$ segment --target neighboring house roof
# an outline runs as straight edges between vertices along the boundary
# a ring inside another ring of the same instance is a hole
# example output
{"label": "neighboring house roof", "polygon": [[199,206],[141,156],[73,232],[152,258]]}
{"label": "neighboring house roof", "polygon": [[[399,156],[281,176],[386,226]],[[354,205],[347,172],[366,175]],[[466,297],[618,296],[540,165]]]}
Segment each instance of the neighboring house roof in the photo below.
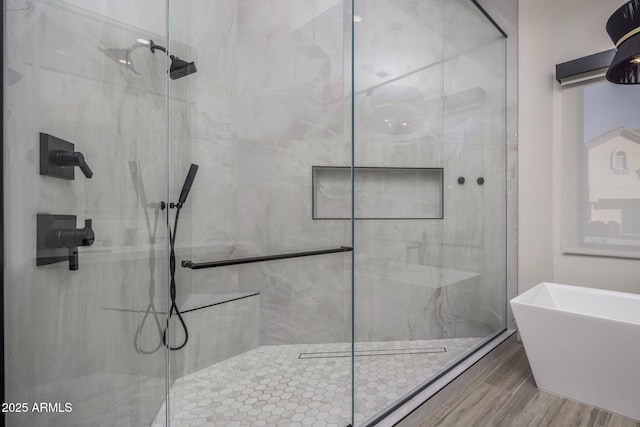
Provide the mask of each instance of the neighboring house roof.
{"label": "neighboring house roof", "polygon": [[601,145],[617,137],[623,137],[633,142],[640,144],[640,130],[626,129],[628,128],[620,127],[615,129],[614,129],[589,141],[585,144],[588,148],[592,148],[596,146]]}

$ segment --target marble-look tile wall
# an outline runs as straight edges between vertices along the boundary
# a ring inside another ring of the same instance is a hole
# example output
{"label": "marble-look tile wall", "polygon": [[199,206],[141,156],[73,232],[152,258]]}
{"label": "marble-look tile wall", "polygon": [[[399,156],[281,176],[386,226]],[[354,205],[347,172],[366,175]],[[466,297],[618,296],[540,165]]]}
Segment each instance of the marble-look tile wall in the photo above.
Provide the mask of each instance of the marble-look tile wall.
{"label": "marble-look tile wall", "polygon": [[[458,336],[483,336],[504,326],[506,213],[505,88],[505,39],[474,6],[461,2],[394,0],[356,3],[356,14],[363,19],[355,25],[355,162],[356,166],[444,167],[444,220],[429,221],[364,221],[356,223],[356,332],[361,340],[391,339],[395,336],[418,339]],[[191,42],[201,67],[191,86],[192,156],[202,165],[192,198],[193,258],[200,261],[350,244],[349,221],[311,221],[311,165],[350,165],[348,80],[350,52],[348,5],[334,1],[223,1],[191,4]],[[271,265],[231,267],[193,272],[193,293],[261,292],[261,343],[325,342],[349,336],[327,319],[326,328],[314,327],[331,313],[324,308],[335,299],[335,284],[349,293],[348,257],[338,256],[304,262],[284,261]],[[437,285],[426,298],[406,296],[406,310],[398,309],[398,327],[379,332],[367,314],[383,302],[376,300],[378,279],[371,280],[371,267],[403,262],[407,270],[438,269],[471,275],[457,284],[429,272],[422,280],[427,289]],[[431,321],[410,314],[412,306],[443,311],[445,304],[454,323]],[[307,293],[314,295],[316,305],[291,297]],[[300,310],[309,313],[310,323],[296,317]],[[468,179],[464,187],[456,182],[461,175]],[[475,182],[479,176],[486,180],[482,187]],[[322,270],[313,267],[338,262]]]}
{"label": "marble-look tile wall", "polygon": [[[129,51],[131,64],[120,63],[117,50],[132,47],[138,38],[151,39],[166,46],[166,11],[154,1],[124,2],[8,1],[6,11],[6,64],[16,78],[5,84],[5,258],[5,326],[6,400],[13,402],[70,402],[74,411],[66,414],[35,413],[7,415],[8,426],[149,425],[164,400],[166,360],[161,334],[167,307],[167,238],[165,213],[155,206],[167,197],[168,161],[165,58],[143,47]],[[70,271],[66,262],[36,268],[36,213],[71,214],[78,216],[78,225],[91,218],[97,239],[92,247],[79,249],[79,271]],[[94,172],[90,180],[76,170],[76,179],[69,181],[39,175],[39,132],[45,132],[74,143]],[[175,87],[172,92],[172,136],[177,139],[188,137],[190,123],[179,118],[187,116],[188,94]],[[190,149],[172,151],[173,159],[190,160]]]}
{"label": "marble-look tile wall", "polygon": [[[350,165],[350,142],[345,131],[345,88],[343,31],[345,18],[342,2],[334,0],[287,1],[283,0],[221,0],[191,2],[190,40],[198,68],[197,77],[190,82],[191,149],[193,161],[201,166],[191,195],[192,259],[202,261],[337,247],[351,244],[348,221],[313,221],[311,209],[311,170],[314,165]],[[202,294],[260,292],[260,344],[335,342],[347,340],[350,321],[350,280],[346,270],[349,254],[335,255],[244,266],[199,270],[192,272],[192,292]]]}
{"label": "marble-look tile wall", "polygon": [[[171,376],[173,381],[188,374],[205,368],[236,355],[243,353],[259,346],[260,310],[260,295],[254,295],[201,309],[183,313],[183,317],[189,328],[189,341],[183,349],[172,353],[172,361]],[[182,343],[182,334],[177,320],[172,320],[173,326],[176,331],[175,346]],[[201,300],[205,299],[203,295],[191,294]]]}
{"label": "marble-look tile wall", "polygon": [[[350,166],[350,141],[345,129],[345,117],[349,105],[345,103],[344,44],[345,15],[341,1],[323,1],[285,2],[280,0],[267,1],[242,1],[239,14],[238,65],[238,114],[236,118],[239,143],[238,231],[240,240],[251,244],[253,253],[276,253],[352,245],[348,221],[312,221],[311,172],[314,165]],[[240,270],[240,288],[261,288],[262,307],[261,344],[344,342],[350,338],[350,279],[345,268],[351,254],[335,254],[248,267]]]}

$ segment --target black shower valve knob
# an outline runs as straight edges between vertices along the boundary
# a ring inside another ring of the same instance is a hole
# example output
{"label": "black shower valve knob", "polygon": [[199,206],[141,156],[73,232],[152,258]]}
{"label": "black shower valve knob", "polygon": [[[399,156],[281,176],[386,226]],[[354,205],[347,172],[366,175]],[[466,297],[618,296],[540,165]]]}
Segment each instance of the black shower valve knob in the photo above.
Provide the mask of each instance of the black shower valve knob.
{"label": "black shower valve knob", "polygon": [[74,215],[66,215],[44,214],[38,213],[37,218],[36,245],[36,266],[43,266],[68,260],[70,270],[78,270],[79,266],[78,261],[78,248],[94,245],[95,237],[91,219],[85,220],[84,227],[78,229],[76,223],[77,217]]}
{"label": "black shower valve knob", "polygon": [[51,152],[51,160],[55,165],[60,166],[78,166],[87,178],[91,178],[94,174],[86,162],[84,156],[81,152],[69,151],[65,151],[59,150]]}
{"label": "black shower valve knob", "polygon": [[68,229],[60,229],[54,230],[51,234],[52,239],[48,239],[47,246],[51,247],[70,248],[75,248],[79,246],[91,246],[95,240],[95,235],[92,226],[92,219],[86,219],[84,228]]}

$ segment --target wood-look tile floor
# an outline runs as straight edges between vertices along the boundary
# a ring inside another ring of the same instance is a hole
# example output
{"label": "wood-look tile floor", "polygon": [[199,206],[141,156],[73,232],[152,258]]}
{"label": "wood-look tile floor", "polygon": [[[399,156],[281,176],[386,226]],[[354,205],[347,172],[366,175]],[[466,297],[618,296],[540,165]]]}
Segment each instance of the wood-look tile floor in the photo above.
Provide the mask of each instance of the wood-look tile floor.
{"label": "wood-look tile floor", "polygon": [[578,402],[560,397],[537,389],[531,371],[522,343],[517,342],[511,345],[504,354],[463,389],[435,411],[419,427],[442,427],[447,426],[460,427],[481,426],[536,427],[543,426],[572,427],[640,427],[640,423]]}

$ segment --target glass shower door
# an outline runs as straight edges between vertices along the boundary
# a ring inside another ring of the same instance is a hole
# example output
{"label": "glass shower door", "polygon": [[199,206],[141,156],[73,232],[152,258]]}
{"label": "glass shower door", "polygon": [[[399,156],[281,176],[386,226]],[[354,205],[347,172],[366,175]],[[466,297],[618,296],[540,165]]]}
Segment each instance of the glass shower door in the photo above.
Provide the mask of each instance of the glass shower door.
{"label": "glass shower door", "polygon": [[[6,414],[10,426],[162,425],[201,424],[226,426],[308,424],[348,426],[370,424],[504,327],[505,281],[504,38],[474,5],[458,0],[385,0],[346,2],[336,0],[122,1],[38,0],[30,2],[7,1],[5,19],[5,275],[4,279],[6,402],[27,404],[27,411]],[[191,192],[179,196],[192,180]]]}
{"label": "glass shower door", "polygon": [[[352,24],[342,1],[299,0],[170,1],[171,49],[176,56],[195,63],[197,72],[171,82],[170,113],[172,194],[178,194],[191,162],[200,166],[188,199],[181,212],[176,243],[176,298],[190,336],[183,349],[171,351],[170,423],[218,426],[326,424],[346,427],[351,421],[351,158],[349,82],[350,48],[344,42]],[[173,343],[184,343],[183,327],[174,314],[171,323]]]}
{"label": "glass shower door", "polygon": [[367,0],[355,2],[354,19],[355,190],[354,375],[355,425],[375,425],[385,414],[402,404],[436,377],[505,328],[505,38],[474,4],[463,1],[441,1]]}
{"label": "glass shower door", "polygon": [[165,45],[167,40],[166,7],[156,1],[120,1],[102,2],[41,0],[5,2],[4,154],[5,242],[5,273],[4,277],[6,401],[23,406],[5,415],[8,426],[151,426],[166,397],[166,350],[161,338],[166,324],[168,245],[165,215],[160,202],[167,200],[166,57],[150,52],[149,39]]}

